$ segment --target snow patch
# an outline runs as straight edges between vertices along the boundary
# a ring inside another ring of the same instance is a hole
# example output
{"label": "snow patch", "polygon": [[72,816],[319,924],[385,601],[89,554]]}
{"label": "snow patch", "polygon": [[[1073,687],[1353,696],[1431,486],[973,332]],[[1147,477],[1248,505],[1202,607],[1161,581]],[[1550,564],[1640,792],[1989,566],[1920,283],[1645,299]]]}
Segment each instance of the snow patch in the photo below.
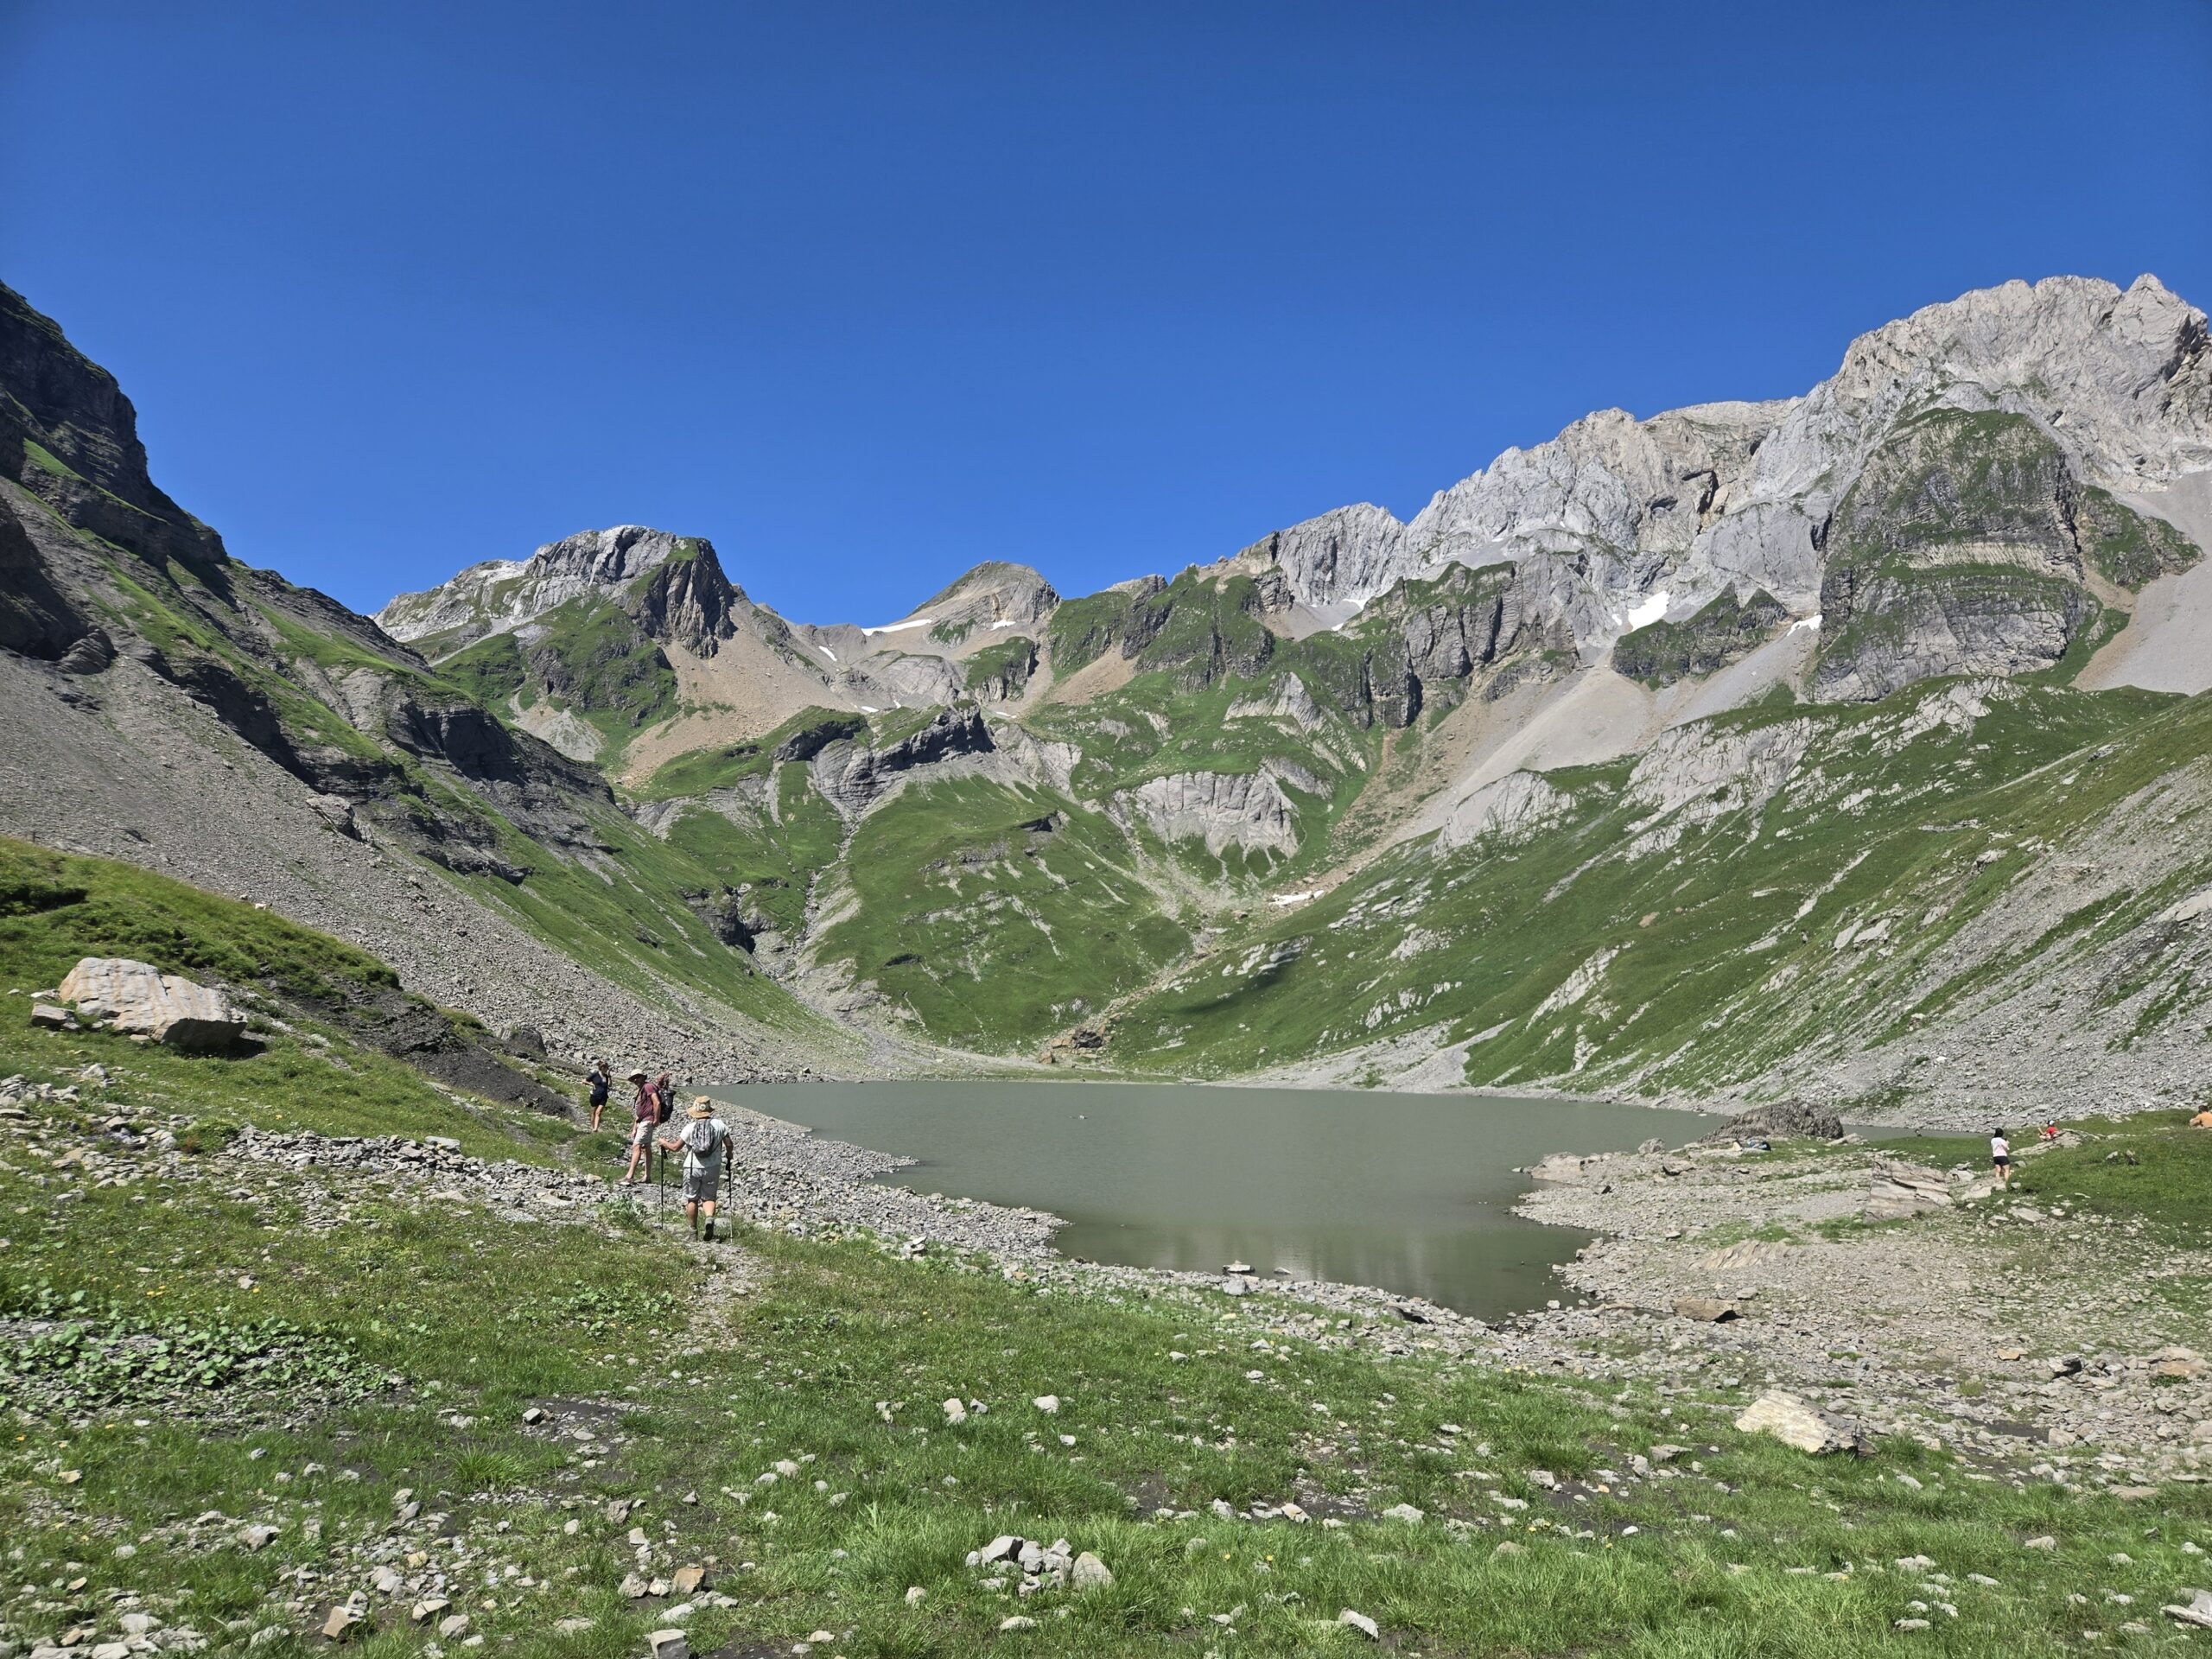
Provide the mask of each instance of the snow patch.
{"label": "snow patch", "polygon": [[834,652],[825,646],[817,645],[816,648],[829,660],[833,663],[837,661]]}
{"label": "snow patch", "polygon": [[1789,632],[1793,633],[1802,630],[1819,631],[1822,622],[1821,613],[1815,613],[1810,616],[1798,619],[1792,623]]}
{"label": "snow patch", "polygon": [[876,627],[863,628],[861,632],[866,635],[871,635],[894,632],[931,626],[934,619],[925,617]]}
{"label": "snow patch", "polygon": [[1670,602],[1670,594],[1662,590],[1653,594],[1643,603],[1630,610],[1626,617],[1627,626],[1631,629],[1640,628],[1663,619]]}

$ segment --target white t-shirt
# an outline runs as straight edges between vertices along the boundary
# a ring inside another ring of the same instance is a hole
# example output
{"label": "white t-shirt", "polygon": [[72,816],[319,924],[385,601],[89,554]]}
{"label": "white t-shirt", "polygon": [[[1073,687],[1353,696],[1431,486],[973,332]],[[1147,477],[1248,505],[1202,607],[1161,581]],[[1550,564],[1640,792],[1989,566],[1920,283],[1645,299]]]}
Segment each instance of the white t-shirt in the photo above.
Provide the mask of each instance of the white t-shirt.
{"label": "white t-shirt", "polygon": [[2009,1156],[2010,1149],[2009,1141],[2005,1136],[1998,1135],[1991,1138],[1991,1148],[1993,1159],[2005,1158]]}

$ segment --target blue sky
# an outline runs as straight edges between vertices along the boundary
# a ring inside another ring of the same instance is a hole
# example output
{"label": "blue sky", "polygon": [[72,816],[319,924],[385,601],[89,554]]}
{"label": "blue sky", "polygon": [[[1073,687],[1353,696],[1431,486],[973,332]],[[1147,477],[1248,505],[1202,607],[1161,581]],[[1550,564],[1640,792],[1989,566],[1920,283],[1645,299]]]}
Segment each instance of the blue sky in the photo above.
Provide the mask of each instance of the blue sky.
{"label": "blue sky", "polygon": [[1538,442],[1588,409],[1796,393],[1831,371],[1851,335],[1921,305],[2013,276],[2154,272],[2198,304],[2212,303],[2212,3],[1934,5],[1014,4],[114,4],[103,0],[0,0],[0,272],[118,376],[138,405],[156,478],[245,557],[362,607],[583,527],[632,521],[710,537],[749,593],[802,620],[883,620],[985,557],[1033,563],[1068,593],[1225,555],[1273,528],[1358,499],[1407,513],[1510,444]]}

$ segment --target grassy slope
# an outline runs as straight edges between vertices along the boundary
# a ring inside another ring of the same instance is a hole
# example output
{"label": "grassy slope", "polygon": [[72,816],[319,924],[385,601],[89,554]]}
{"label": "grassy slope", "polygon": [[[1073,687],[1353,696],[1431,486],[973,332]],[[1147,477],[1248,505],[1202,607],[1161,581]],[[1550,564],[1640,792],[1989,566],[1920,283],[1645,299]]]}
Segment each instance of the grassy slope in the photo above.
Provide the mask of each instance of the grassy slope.
{"label": "grassy slope", "polygon": [[[855,978],[874,982],[893,1004],[910,1009],[937,1039],[993,1049],[1024,1045],[1074,1021],[1150,975],[1184,948],[1187,934],[1143,880],[1127,834],[1103,814],[1056,794],[968,779],[909,788],[857,827],[842,868],[855,902],[852,914],[827,929],[817,948],[821,957],[849,963]],[[1061,814],[1059,827],[1041,833],[1025,827]]]}
{"label": "grassy slope", "polygon": [[[1849,1656],[1896,1651],[1892,1621],[1948,1599],[1916,1643],[1955,1656],[2061,1653],[2141,1618],[2201,1574],[2212,1505],[2202,1486],[2139,1504],[1964,1465],[1899,1441],[1866,1462],[1808,1462],[1726,1427],[1739,1399],[1694,1383],[1672,1395],[1322,1345],[1326,1325],[1253,1343],[1258,1304],[1009,1280],[938,1255],[900,1262],[865,1244],[747,1234],[761,1283],[750,1295],[703,1301],[702,1258],[620,1206],[582,1226],[518,1226],[472,1203],[422,1202],[371,1181],[333,1186],[352,1217],[336,1231],[297,1224],[321,1173],[231,1164],[204,1135],[182,1179],[140,1173],[99,1127],[112,1114],[151,1128],[182,1114],[365,1132],[434,1127],[543,1161],[562,1149],[506,1142],[499,1113],[379,1090],[325,1059],[312,1079],[251,1060],[200,1059],[6,1025],[0,1065],[58,1085],[97,1059],[114,1078],[93,1102],[36,1101],[0,1141],[0,1304],[56,1308],[79,1339],[12,1346],[0,1372],[20,1433],[0,1440],[0,1516],[9,1640],[52,1640],[79,1624],[113,1635],[116,1595],[238,1648],[259,1627],[280,1659],[383,1559],[409,1576],[448,1567],[457,1610],[497,1651],[600,1659],[637,1652],[669,1605],[621,1598],[631,1525],[658,1542],[651,1571],[703,1560],[736,1605],[690,1618],[694,1651],[784,1650],[820,1626],[840,1633],[828,1651],[883,1659],[1006,1651],[996,1624],[1016,1610],[1039,1619],[1021,1651],[1077,1654],[1363,1652],[1333,1618],[1345,1605],[1373,1615],[1400,1651]],[[1112,1565],[1110,1590],[1016,1600],[983,1589],[963,1556],[1002,1530],[1068,1539]],[[195,915],[214,949],[307,947],[256,913],[208,898]],[[365,1655],[421,1653],[431,1633],[404,1618],[412,1591],[371,1596]],[[1343,1528],[1214,1519],[1210,1502],[1281,1501],[1355,1515]],[[593,1449],[522,1425],[526,1405],[601,1402]],[[0,936],[0,979],[41,978],[47,963],[17,928]],[[163,1363],[212,1357],[226,1370],[217,1387],[178,1386]],[[1688,1446],[1669,1478],[1622,1478],[1661,1441]],[[936,1402],[955,1394],[993,1407],[948,1430]],[[280,1529],[257,1553],[228,1541],[246,1519]],[[754,1484],[778,1458],[808,1459],[796,1480]],[[194,1547],[190,1522],[212,1508],[228,1521]],[[1398,1501],[1429,1512],[1418,1525],[1374,1518]],[[1889,1563],[1925,1554],[1945,1587]],[[403,1487],[428,1513],[394,1527]],[[1553,1495],[1529,1478],[1541,1468],[1580,1492]],[[1065,1402],[1048,1418],[1027,1403],[1048,1390]],[[210,1405],[237,1426],[206,1433]],[[1198,1518],[1147,1520],[1160,1504]]]}
{"label": "grassy slope", "polygon": [[620,606],[604,597],[586,595],[568,601],[537,620],[527,652],[509,632],[488,636],[441,664],[441,671],[465,687],[477,701],[505,715],[518,692],[526,706],[544,699],[575,712],[606,740],[599,761],[610,774],[619,771],[621,753],[636,733],[677,713],[677,677],[661,651]]}
{"label": "grassy slope", "polygon": [[[1624,849],[1642,814],[1621,798],[1630,763],[1551,774],[1580,804],[1567,824],[1524,848],[1472,847],[1439,860],[1425,848],[1408,848],[1191,972],[1127,1016],[1116,1059],[1225,1075],[1279,1056],[1339,1049],[1395,1032],[1440,1027],[1446,1041],[1495,1030],[1468,1059],[1471,1083],[1579,1076],[1593,1086],[1615,1086],[1634,1071],[1646,1088],[1722,1089],[1825,1037],[1891,1038],[1906,1029],[1899,988],[2026,866],[2022,843],[2085,831],[2176,764],[2212,753],[2212,702],[2035,687],[1995,706],[1968,736],[1942,726],[1898,746],[1897,722],[1923,693],[1864,710],[1756,710],[1722,718],[1722,730],[1786,718],[1812,720],[1822,732],[1789,787],[1764,809],[1728,811],[1668,850],[1630,859]],[[2212,848],[2160,886],[2077,920],[2064,939],[2037,942],[2077,950],[2124,931],[2212,875]],[[2007,959],[1947,982],[1916,1005],[1933,1015],[2022,962]],[[1837,949],[1841,927],[1891,915],[1891,952]],[[1584,1001],[1537,1012],[1584,965],[1615,950]]]}
{"label": "grassy slope", "polygon": [[[137,1097],[168,1114],[330,1133],[439,1134],[459,1139],[474,1154],[543,1160],[572,1134],[562,1120],[464,1103],[399,1061],[353,1043],[342,1026],[302,1011],[302,1003],[334,1008],[398,985],[382,962],[339,940],[159,874],[109,860],[64,855],[0,837],[0,1072],[63,1082],[94,1062],[140,1080]],[[247,1058],[193,1057],[93,1030],[62,1036],[33,1032],[23,1021],[30,992],[53,988],[84,956],[120,956],[147,962],[164,971],[265,996],[285,1009],[285,1031],[263,1015],[253,1023],[262,1049]]]}

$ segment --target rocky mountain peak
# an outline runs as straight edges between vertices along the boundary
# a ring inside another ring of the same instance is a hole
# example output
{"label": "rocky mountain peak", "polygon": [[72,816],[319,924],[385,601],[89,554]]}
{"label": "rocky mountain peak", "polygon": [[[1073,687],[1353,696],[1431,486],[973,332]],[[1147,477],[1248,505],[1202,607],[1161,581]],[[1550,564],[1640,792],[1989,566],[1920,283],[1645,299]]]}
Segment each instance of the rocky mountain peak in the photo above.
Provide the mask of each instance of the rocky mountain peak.
{"label": "rocky mountain peak", "polygon": [[917,607],[912,617],[928,619],[933,626],[955,627],[963,625],[986,627],[1028,626],[1041,620],[1059,603],[1059,595],[1039,571],[1024,564],[1004,561],[988,561],[977,564]]}
{"label": "rocky mountain peak", "polygon": [[470,567],[439,587],[393,598],[375,617],[386,632],[435,657],[446,657],[489,636],[523,628],[575,598],[597,595],[630,611],[647,635],[705,655],[734,627],[733,612],[748,601],[723,573],[710,542],[644,526],[621,525],[586,531],[542,546],[526,561],[489,561]]}

